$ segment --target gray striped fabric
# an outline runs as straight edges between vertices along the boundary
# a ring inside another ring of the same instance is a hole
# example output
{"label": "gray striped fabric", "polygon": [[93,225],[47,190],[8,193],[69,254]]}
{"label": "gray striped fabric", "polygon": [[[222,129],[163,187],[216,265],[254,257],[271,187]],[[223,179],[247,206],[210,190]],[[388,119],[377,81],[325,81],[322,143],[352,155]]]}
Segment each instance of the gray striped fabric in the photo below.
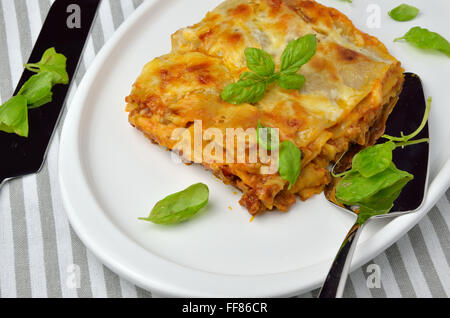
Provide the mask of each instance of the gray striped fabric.
{"label": "gray striped fabric", "polygon": [[[0,297],[151,297],[151,293],[134,286],[105,267],[83,245],[69,224],[62,205],[57,180],[57,158],[60,126],[48,153],[48,159],[41,173],[7,183],[0,191]],[[405,236],[379,256],[350,275],[345,293],[345,297],[450,297],[450,237],[449,233],[450,217],[450,189],[427,216]],[[27,60],[52,1],[48,0],[0,0],[0,99],[3,103],[10,97],[22,71],[22,65]],[[123,21],[141,4],[143,0],[103,0],[99,15],[89,39],[82,64],[69,96],[71,98],[82,77],[97,53]],[[368,286],[373,277],[373,267],[381,269],[381,286]],[[300,297],[313,297],[317,295],[317,290]]]}

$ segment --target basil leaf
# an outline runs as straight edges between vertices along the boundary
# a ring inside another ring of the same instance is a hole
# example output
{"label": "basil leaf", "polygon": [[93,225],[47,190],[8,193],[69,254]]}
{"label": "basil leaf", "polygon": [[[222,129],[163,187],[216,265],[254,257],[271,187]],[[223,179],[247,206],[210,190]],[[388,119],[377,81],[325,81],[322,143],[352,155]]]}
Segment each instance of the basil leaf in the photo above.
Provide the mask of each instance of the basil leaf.
{"label": "basil leaf", "polygon": [[409,43],[421,49],[425,49],[436,50],[442,52],[450,58],[450,43],[443,37],[437,33],[428,30],[417,26],[410,29],[403,37],[395,39],[394,41],[399,41],[403,39]]}
{"label": "basil leaf", "polygon": [[276,149],[279,148],[279,137],[278,133],[276,129],[272,128],[265,127],[262,125],[260,120],[258,120],[257,131],[257,136],[258,144],[268,150]]}
{"label": "basil leaf", "polygon": [[28,137],[29,130],[28,121],[28,116],[27,101],[25,97],[19,95],[19,96],[12,97],[9,101],[0,106],[0,130],[9,133],[14,133],[20,136],[24,137]]}
{"label": "basil leaf", "polygon": [[23,96],[27,99],[28,107],[31,108],[36,108],[45,104],[51,101],[52,99],[53,76],[50,72],[42,72],[32,76],[27,82],[23,85],[18,94]]}
{"label": "basil leaf", "polygon": [[290,41],[287,47],[283,53],[281,59],[281,72],[285,74],[290,74],[297,73],[301,67],[309,61],[313,57],[316,52],[317,46],[317,40],[315,34],[310,34],[302,37],[296,40]]}
{"label": "basil leaf", "polygon": [[38,100],[32,104],[28,106],[28,109],[33,109],[38,108],[46,104],[51,102],[52,100],[53,94],[51,91],[49,94],[44,96],[42,99]]}
{"label": "basil leaf", "polygon": [[386,213],[390,211],[392,207],[395,200],[397,199],[405,185],[414,178],[411,174],[405,174],[404,177],[400,178],[397,182],[390,186],[383,189],[377,193],[370,197],[358,203],[363,206],[368,207],[377,211],[380,213]]}
{"label": "basil leaf", "polygon": [[229,84],[222,92],[221,97],[223,100],[233,104],[251,103],[255,103],[259,101],[263,98],[266,91],[267,86],[265,82],[258,82],[254,80],[250,79],[240,80],[236,83]]}
{"label": "basil leaf", "polygon": [[384,214],[388,213],[389,212],[382,213],[378,212],[378,211],[365,206],[360,206],[360,211],[359,209],[358,217],[356,223],[361,226],[362,225],[369,219],[373,216]]}
{"label": "basil leaf", "polygon": [[361,151],[353,157],[352,168],[360,173],[364,177],[368,178],[373,176],[383,171],[388,168],[392,161],[392,152],[396,147],[393,142],[387,142],[385,143],[369,147]]}
{"label": "basil leaf", "polygon": [[207,205],[209,198],[209,189],[205,184],[199,183],[191,186],[184,190],[168,196],[162,200],[158,202],[152,210],[148,218],[138,218],[141,220],[152,222],[156,224],[164,224],[162,225],[177,224],[186,221],[193,217],[201,209]]}
{"label": "basil leaf", "polygon": [[387,214],[392,208],[396,199],[398,198],[401,192],[408,182],[412,180],[413,176],[409,174],[391,186],[382,190],[376,194],[360,203],[359,202],[360,210],[357,222],[361,225],[371,217],[378,215]]}
{"label": "basil leaf", "polygon": [[63,55],[56,52],[55,48],[48,48],[43,55],[40,62],[27,64],[24,66],[29,70],[35,72],[48,72],[52,74],[53,80],[53,84],[68,84],[69,78],[66,70],[66,66],[67,58]]}
{"label": "basil leaf", "polygon": [[301,170],[301,151],[292,141],[286,141],[281,144],[279,150],[279,166],[278,170],[281,177],[289,182],[289,191],[296,182],[300,174]]}
{"label": "basil leaf", "polygon": [[249,72],[245,72],[240,75],[240,80],[244,81],[247,80],[251,80],[256,82],[260,82],[265,81],[265,79],[264,77],[259,75],[255,73]]}
{"label": "basil leaf", "polygon": [[358,171],[352,170],[341,180],[336,188],[336,198],[341,202],[348,205],[357,205],[361,202],[368,199],[380,191],[392,186],[404,178],[413,177],[409,173],[397,169],[392,162],[388,168],[380,173],[369,178],[363,177]]}
{"label": "basil leaf", "polygon": [[300,90],[303,86],[304,85],[306,80],[304,76],[299,74],[282,74],[276,81],[279,86],[285,89],[293,89]]}
{"label": "basil leaf", "polygon": [[391,18],[397,21],[409,21],[413,19],[418,15],[419,11],[419,9],[413,6],[411,6],[406,4],[402,4],[393,9],[388,13]]}
{"label": "basil leaf", "polygon": [[260,49],[254,48],[245,48],[245,54],[247,62],[247,67],[251,70],[262,76],[268,76],[272,75],[275,71],[275,64],[271,55],[264,51]]}

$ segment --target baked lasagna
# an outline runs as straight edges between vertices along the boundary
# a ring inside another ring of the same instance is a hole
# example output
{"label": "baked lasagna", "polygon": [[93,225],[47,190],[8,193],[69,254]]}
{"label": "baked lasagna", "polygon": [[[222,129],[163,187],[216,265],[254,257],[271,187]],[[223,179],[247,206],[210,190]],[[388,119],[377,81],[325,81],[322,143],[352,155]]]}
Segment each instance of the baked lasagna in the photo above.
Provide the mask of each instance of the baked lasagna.
{"label": "baked lasagna", "polygon": [[[240,202],[253,215],[272,210],[288,211],[298,196],[302,201],[322,192],[332,179],[327,168],[351,148],[372,145],[383,134],[387,118],[398,100],[404,80],[402,66],[378,39],[358,30],[346,16],[334,9],[309,0],[227,0],[210,13],[198,24],[181,29],[172,35],[172,51],[148,63],[134,84],[131,94],[126,98],[129,122],[155,143],[174,151],[179,140],[173,137],[176,129],[183,128],[193,132],[195,121],[201,120],[202,129],[214,128],[224,131],[228,128],[256,128],[260,120],[265,126],[278,128],[280,141],[291,140],[302,152],[302,166],[300,175],[293,187],[277,173],[265,174],[260,173],[262,163],[234,163],[220,162],[203,157],[199,162],[227,184],[232,184],[243,192]],[[282,53],[289,42],[307,34],[316,34],[317,50],[315,55],[301,70],[307,81],[301,90],[286,90],[274,84],[268,89],[263,99],[254,104],[233,105],[222,100],[221,93],[227,85],[237,81],[242,73],[248,71],[244,52],[246,48],[260,48],[272,55],[278,68]],[[213,143],[219,143],[224,154],[228,152],[225,142],[203,138],[200,144],[203,149]],[[256,140],[250,139],[246,145],[247,150],[255,146]]]}

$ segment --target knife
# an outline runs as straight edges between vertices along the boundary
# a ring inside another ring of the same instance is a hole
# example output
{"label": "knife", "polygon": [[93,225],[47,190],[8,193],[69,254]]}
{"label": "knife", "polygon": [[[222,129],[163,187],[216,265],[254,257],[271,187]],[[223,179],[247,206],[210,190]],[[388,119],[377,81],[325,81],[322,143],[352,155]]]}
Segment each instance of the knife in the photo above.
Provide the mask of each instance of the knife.
{"label": "knife", "polygon": [[[44,163],[48,146],[64,108],[65,100],[82,56],[83,50],[98,9],[101,0],[56,0],[51,8],[29,59],[29,63],[34,63],[39,61],[45,51],[49,48],[54,47],[58,53],[64,54],[67,58],[67,70],[69,77],[69,85],[58,85],[53,88],[53,101],[41,107],[29,110],[29,138],[24,138],[17,135],[0,132],[0,147],[1,151],[0,162],[0,187],[7,180],[39,172]],[[22,86],[34,73],[25,69],[14,93],[15,96]]]}

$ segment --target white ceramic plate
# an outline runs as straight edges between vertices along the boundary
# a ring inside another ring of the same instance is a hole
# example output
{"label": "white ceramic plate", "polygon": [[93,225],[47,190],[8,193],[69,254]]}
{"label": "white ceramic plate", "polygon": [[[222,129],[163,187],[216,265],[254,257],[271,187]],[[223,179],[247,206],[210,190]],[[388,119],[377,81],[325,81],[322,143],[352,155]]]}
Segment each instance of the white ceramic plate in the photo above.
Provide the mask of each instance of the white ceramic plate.
{"label": "white ceramic plate", "polygon": [[[354,217],[333,207],[320,194],[306,202],[296,204],[289,213],[269,213],[250,222],[249,214],[238,204],[239,196],[233,193],[234,189],[224,185],[200,167],[179,165],[172,162],[169,153],[152,144],[128,124],[124,100],[145,63],[158,56],[170,52],[170,35],[181,27],[194,24],[218,4],[221,0],[147,0],[105,46],[82,81],[67,115],[62,135],[59,162],[60,180],[65,206],[72,225],[84,243],[110,268],[134,283],[161,296],[242,296],[259,297],[288,296],[302,293],[320,285],[343,238],[354,221]],[[420,75],[424,82],[426,94],[434,97],[433,109],[430,121],[432,142],[431,155],[430,183],[425,203],[418,213],[400,217],[392,221],[374,221],[365,229],[354,258],[353,268],[361,266],[392,244],[420,220],[450,185],[450,148],[447,143],[450,138],[448,80],[450,72],[450,60],[442,54],[427,54],[402,43],[392,43],[393,38],[403,35],[411,26],[418,25],[430,28],[450,39],[450,25],[448,21],[449,3],[438,0],[430,1],[408,0],[422,9],[420,16],[411,23],[394,22],[385,13],[399,3],[395,1],[384,1],[380,7],[368,6],[372,1],[357,0],[352,4],[331,0],[321,2],[339,9],[352,19],[357,27],[380,38],[386,44],[393,55],[403,62],[406,69]],[[197,182],[205,182],[211,189],[210,204],[206,213],[182,225],[171,227],[163,227],[136,220],[141,216],[146,216],[157,200]],[[378,10],[381,15],[380,28],[368,28],[367,19]]]}

